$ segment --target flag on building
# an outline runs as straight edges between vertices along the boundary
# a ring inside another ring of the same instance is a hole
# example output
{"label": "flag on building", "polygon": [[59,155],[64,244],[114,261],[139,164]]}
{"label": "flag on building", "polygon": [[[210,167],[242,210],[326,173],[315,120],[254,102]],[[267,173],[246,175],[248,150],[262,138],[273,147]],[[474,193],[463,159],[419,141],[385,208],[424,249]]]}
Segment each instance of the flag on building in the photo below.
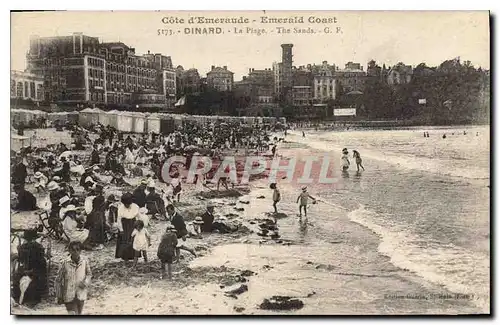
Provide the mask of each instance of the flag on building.
{"label": "flag on building", "polygon": [[176,102],[174,106],[176,107],[185,105],[186,100],[186,96],[181,97],[177,102]]}

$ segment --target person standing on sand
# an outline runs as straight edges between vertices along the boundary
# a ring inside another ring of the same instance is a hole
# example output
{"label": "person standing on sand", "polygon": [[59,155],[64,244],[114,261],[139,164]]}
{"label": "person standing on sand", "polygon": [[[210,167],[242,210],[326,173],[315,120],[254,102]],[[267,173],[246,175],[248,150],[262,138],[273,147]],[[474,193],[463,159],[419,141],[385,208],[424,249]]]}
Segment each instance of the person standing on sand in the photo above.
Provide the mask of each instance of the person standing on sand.
{"label": "person standing on sand", "polygon": [[307,187],[305,185],[303,188],[302,186],[302,191],[299,195],[297,199],[297,202],[298,204],[300,199],[299,212],[299,217],[302,217],[302,209],[304,210],[304,214],[307,219],[307,210],[308,200],[310,197],[313,201],[313,205],[314,204],[316,203],[316,199],[311,196],[310,195],[307,191]]}
{"label": "person standing on sand", "polygon": [[160,278],[163,279],[165,278],[165,267],[167,267],[168,275],[168,279],[171,280],[172,278],[172,266],[173,260],[176,254],[175,252],[178,242],[175,227],[171,225],[167,225],[166,233],[162,236],[161,241],[158,247],[157,256],[161,262],[161,274]]}
{"label": "person standing on sand", "polygon": [[117,241],[115,254],[115,258],[120,258],[126,261],[130,260],[134,258],[133,243],[132,237],[131,235],[134,229],[135,222],[139,214],[139,207],[133,202],[132,194],[128,193],[123,194],[121,199],[121,203],[118,208],[117,215],[117,225],[119,232]]}
{"label": "person standing on sand", "polygon": [[305,139],[305,133],[306,132],[302,131],[302,135]]}
{"label": "person standing on sand", "polygon": [[274,213],[276,214],[278,213],[277,208],[277,204],[281,199],[281,195],[276,183],[271,183],[270,186],[271,189],[273,189],[273,203]]}
{"label": "person standing on sand", "polygon": [[362,158],[360,156],[359,152],[357,150],[353,150],[353,159],[354,157],[356,162],[357,168],[358,173],[359,172],[359,168],[360,166],[363,170],[363,171],[365,170],[362,164]]}
{"label": "person standing on sand", "polygon": [[55,282],[57,300],[59,304],[65,304],[67,311],[69,315],[81,315],[83,310],[84,303],[87,299],[88,289],[92,275],[90,265],[88,260],[81,256],[81,243],[77,242],[70,242],[68,246],[68,250],[70,254],[70,258],[63,262]]}
{"label": "person standing on sand", "polygon": [[348,158],[348,151],[345,147],[342,151],[342,159],[341,157],[342,164],[341,162],[342,167],[342,171],[346,173],[349,168],[350,164],[350,162]]}
{"label": "person standing on sand", "polygon": [[[168,218],[173,226],[174,226],[177,234],[177,238],[186,241],[188,233],[186,225],[183,217],[176,211],[175,212],[175,208],[171,203],[166,207],[167,215],[168,213]],[[183,245],[177,245],[176,250],[176,262],[178,262],[180,257],[180,251],[181,249],[185,250],[189,252],[196,257],[196,253],[194,251]]]}
{"label": "person standing on sand", "polygon": [[133,238],[134,260],[133,268],[136,268],[139,257],[143,257],[146,264],[148,262],[147,255],[147,248],[151,246],[151,239],[149,234],[147,230],[144,226],[144,222],[141,220],[137,220],[135,225],[135,229],[133,231],[131,235]]}

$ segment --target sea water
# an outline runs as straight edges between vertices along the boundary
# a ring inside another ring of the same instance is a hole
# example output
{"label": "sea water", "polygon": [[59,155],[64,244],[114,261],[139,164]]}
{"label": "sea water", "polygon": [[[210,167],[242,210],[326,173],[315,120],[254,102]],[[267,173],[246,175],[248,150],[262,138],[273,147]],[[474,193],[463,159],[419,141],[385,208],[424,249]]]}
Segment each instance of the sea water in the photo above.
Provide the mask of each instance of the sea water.
{"label": "sea water", "polygon": [[[490,148],[489,127],[435,128],[400,130],[381,130],[338,132],[306,132],[305,138],[298,132],[292,132],[288,140],[302,143],[308,147],[312,154],[328,153],[338,160],[337,169],[340,164],[341,148],[348,148],[351,162],[349,172],[345,174],[338,172],[339,182],[330,191],[323,186],[309,186],[309,192],[316,194],[331,205],[345,207],[351,220],[368,228],[381,237],[380,253],[389,256],[393,265],[410,270],[425,280],[442,285],[451,292],[475,295],[474,303],[483,310],[489,310],[490,280],[490,188]],[[360,151],[365,170],[358,173],[352,154],[353,149]],[[321,214],[325,220],[316,220],[315,226],[320,227],[328,225],[328,216]],[[424,131],[428,131],[431,137],[423,137]]]}

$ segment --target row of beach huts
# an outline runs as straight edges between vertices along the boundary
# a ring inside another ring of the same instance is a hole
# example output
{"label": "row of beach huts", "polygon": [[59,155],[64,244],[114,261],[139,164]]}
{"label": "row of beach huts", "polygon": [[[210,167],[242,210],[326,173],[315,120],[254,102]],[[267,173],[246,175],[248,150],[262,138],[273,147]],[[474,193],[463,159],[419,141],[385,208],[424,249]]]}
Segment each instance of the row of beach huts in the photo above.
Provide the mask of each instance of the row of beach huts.
{"label": "row of beach huts", "polygon": [[111,126],[122,132],[131,133],[147,133],[151,132],[160,133],[171,133],[180,127],[185,123],[196,123],[201,125],[205,125],[210,122],[233,122],[240,121],[248,125],[261,124],[269,124],[273,125],[277,122],[284,125],[286,122],[284,118],[268,117],[244,117],[222,116],[205,116],[181,114],[155,113],[148,113],[121,111],[114,110],[110,111],[104,111],[97,108],[87,108],[81,111],[49,113],[38,110],[11,109],[11,121],[12,125],[18,125],[21,123],[25,125],[45,119],[52,122],[52,124],[63,123],[70,121],[78,122],[81,126],[85,127],[99,123],[105,126]]}

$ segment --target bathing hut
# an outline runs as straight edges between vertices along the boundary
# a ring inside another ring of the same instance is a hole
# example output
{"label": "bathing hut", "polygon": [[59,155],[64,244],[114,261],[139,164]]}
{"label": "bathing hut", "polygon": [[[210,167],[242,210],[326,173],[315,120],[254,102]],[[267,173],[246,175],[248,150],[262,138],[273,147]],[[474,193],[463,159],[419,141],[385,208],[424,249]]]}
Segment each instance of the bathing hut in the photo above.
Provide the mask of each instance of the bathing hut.
{"label": "bathing hut", "polygon": [[97,124],[99,121],[99,116],[102,111],[96,108],[95,109],[89,108],[87,108],[79,112],[79,122],[82,126],[87,127],[93,124]]}
{"label": "bathing hut", "polygon": [[144,113],[136,112],[131,112],[131,114],[133,117],[133,132],[135,133],[139,133],[141,134],[145,132],[146,122],[146,116]]}
{"label": "bathing hut", "polygon": [[112,111],[107,112],[109,124],[112,127],[116,129],[118,129],[117,116],[120,112],[116,110],[112,110]]}
{"label": "bathing hut", "polygon": [[117,129],[122,132],[132,133],[135,130],[133,128],[134,116],[128,112],[119,112],[117,115]]}
{"label": "bathing hut", "polygon": [[151,114],[147,116],[146,121],[146,130],[148,133],[151,132],[160,133],[161,131],[161,121],[159,115],[155,114]]}
{"label": "bathing hut", "polygon": [[169,115],[166,114],[162,114],[158,117],[160,117],[160,133],[163,134],[169,134],[175,131],[175,121],[173,117]]}
{"label": "bathing hut", "polygon": [[100,111],[99,114],[99,123],[103,125],[104,126],[108,126],[110,123],[110,115],[105,111]]}

